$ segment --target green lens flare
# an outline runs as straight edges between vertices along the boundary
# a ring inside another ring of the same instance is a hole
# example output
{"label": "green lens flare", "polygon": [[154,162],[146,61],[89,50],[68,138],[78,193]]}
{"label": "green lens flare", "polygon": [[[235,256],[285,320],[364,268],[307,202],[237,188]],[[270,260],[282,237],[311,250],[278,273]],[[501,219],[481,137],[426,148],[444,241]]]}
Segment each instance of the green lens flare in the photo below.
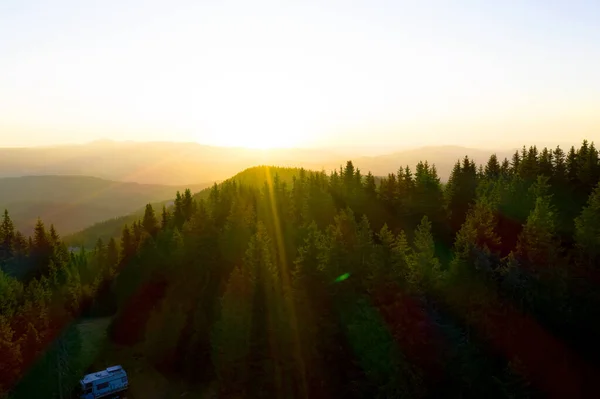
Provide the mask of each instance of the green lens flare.
{"label": "green lens flare", "polygon": [[350,275],[350,273],[346,273],[344,274],[343,274],[337,278],[336,278],[334,282],[340,282],[346,280]]}

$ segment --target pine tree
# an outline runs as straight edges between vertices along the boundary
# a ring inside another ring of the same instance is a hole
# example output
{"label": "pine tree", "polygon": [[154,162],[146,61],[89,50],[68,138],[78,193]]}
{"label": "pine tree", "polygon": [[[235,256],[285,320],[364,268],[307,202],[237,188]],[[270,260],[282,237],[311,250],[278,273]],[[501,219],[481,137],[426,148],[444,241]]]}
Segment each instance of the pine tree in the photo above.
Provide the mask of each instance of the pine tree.
{"label": "pine tree", "polygon": [[539,272],[549,268],[555,268],[557,262],[559,245],[555,231],[555,211],[551,201],[551,194],[549,194],[548,177],[540,176],[534,186],[532,186],[532,191],[536,199],[534,208],[528,217],[521,234],[517,246],[517,253],[533,271]]}
{"label": "pine tree", "polygon": [[[444,192],[447,212],[453,234],[459,230],[465,219],[469,209],[475,201],[476,191],[478,178],[474,162],[470,161],[468,157],[464,157],[462,167],[458,161],[455,165]],[[493,157],[489,160],[492,162],[493,176],[499,176],[499,165],[493,163]]]}
{"label": "pine tree", "polygon": [[[183,198],[178,190],[176,196],[174,203],[174,213],[173,218],[175,226],[179,229],[181,229],[185,220]],[[211,192],[211,200],[215,202],[212,203],[216,203],[218,196],[218,189],[215,183]]]}
{"label": "pine tree", "polygon": [[427,216],[429,220],[439,226],[445,218],[444,211],[444,195],[441,187],[440,180],[435,169],[435,166],[431,167],[427,162],[419,162],[416,169],[414,195],[412,199],[412,204],[419,218]]}
{"label": "pine tree", "polygon": [[111,237],[107,246],[106,255],[106,264],[108,268],[108,270],[114,270],[117,266],[119,258],[118,250],[117,245],[115,239]]}
{"label": "pine tree", "polygon": [[95,260],[99,269],[98,271],[104,270],[106,265],[106,255],[107,257],[106,248],[101,238],[98,238],[98,239],[94,248],[93,257]]}
{"label": "pine tree", "polygon": [[49,235],[49,239],[52,246],[56,246],[59,245],[60,241],[60,237],[57,232],[53,224],[50,225]]}
{"label": "pine tree", "polygon": [[182,207],[184,219],[185,221],[189,221],[191,218],[194,211],[194,203],[192,195],[190,189],[186,189],[184,193],[183,199],[182,202]]}
{"label": "pine tree", "polygon": [[14,225],[9,215],[7,210],[5,210],[0,228],[0,264],[4,261],[11,259],[14,255],[15,249],[15,230]]}
{"label": "pine tree", "polygon": [[170,214],[167,210],[165,205],[163,205],[161,217],[161,228],[164,232],[166,230],[170,223],[171,216]]}
{"label": "pine tree", "polygon": [[377,193],[376,194],[376,189],[377,189],[374,176],[369,172],[366,177],[365,186],[365,194],[366,192],[368,198],[371,199],[375,198]]}
{"label": "pine tree", "polygon": [[450,265],[450,270],[453,276],[458,280],[481,273],[491,273],[495,268],[496,264],[499,260],[501,244],[501,239],[495,230],[497,222],[494,214],[492,205],[484,198],[481,198],[469,212],[465,221],[458,233],[456,237],[454,248],[454,258]]}
{"label": "pine tree", "polygon": [[14,242],[14,248],[13,246],[15,257],[13,261],[14,267],[18,270],[23,270],[28,260],[29,252],[29,248],[27,239],[18,231],[16,231]]}
{"label": "pine tree", "polygon": [[35,249],[39,251],[46,250],[50,247],[50,245],[46,231],[43,222],[38,218],[36,225],[34,229],[34,233],[33,244]]}
{"label": "pine tree", "polygon": [[375,253],[375,259],[370,271],[370,277],[373,281],[375,286],[378,286],[382,284],[392,276],[393,253],[393,249],[395,241],[395,238],[393,234],[385,223],[377,236],[381,244],[377,246],[377,250]]}
{"label": "pine tree", "polygon": [[577,176],[580,186],[581,194],[587,197],[595,185],[598,181],[598,153],[593,144],[588,144],[587,140],[584,140],[577,154]]}
{"label": "pine tree", "polygon": [[408,258],[409,270],[409,281],[423,293],[426,289],[430,289],[440,274],[440,263],[435,254],[435,245],[431,229],[431,223],[425,215],[421,221],[415,232],[415,236],[413,245],[413,249]]}
{"label": "pine tree", "polygon": [[8,322],[3,315],[0,315],[0,354],[2,354],[2,359],[0,362],[0,395],[6,393],[13,385],[16,381],[20,373],[22,361],[20,343],[14,341],[13,337],[14,333],[10,327]]}
{"label": "pine tree", "polygon": [[487,164],[485,168],[485,176],[488,178],[492,179],[496,179],[500,176],[501,172],[501,167],[498,161],[497,155],[496,154],[492,154],[489,159]]}
{"label": "pine tree", "polygon": [[132,225],[132,233],[134,245],[136,249],[140,247],[142,243],[142,238],[143,234],[145,231],[140,221],[135,221]]}
{"label": "pine tree", "polygon": [[510,163],[507,158],[504,158],[503,162],[502,162],[500,171],[502,177],[507,178],[510,174]]}
{"label": "pine tree", "polygon": [[159,229],[159,223],[157,219],[153,208],[151,204],[147,204],[145,210],[142,225],[145,231],[153,237],[155,238],[158,233]]}
{"label": "pine tree", "polygon": [[521,158],[518,151],[514,151],[516,152],[513,154],[511,162],[512,172],[514,175],[518,174],[519,168],[520,168]]}
{"label": "pine tree", "polygon": [[583,262],[586,267],[591,268],[597,268],[600,263],[600,184],[598,184],[588,199],[587,206],[583,209],[581,213],[575,220],[575,241],[577,246],[579,259]]}
{"label": "pine tree", "polygon": [[408,277],[408,265],[407,261],[410,248],[404,230],[396,237],[385,224],[384,225],[377,236],[381,245],[376,246],[375,258],[371,267],[371,277],[376,287],[382,284],[403,284]]}
{"label": "pine tree", "polygon": [[572,145],[570,149],[566,159],[567,179],[568,183],[571,188],[578,188],[579,165],[577,153]]}
{"label": "pine tree", "polygon": [[37,274],[44,274],[49,264],[53,250],[53,245],[42,221],[39,218],[34,229],[34,234],[32,242],[31,252],[33,257],[34,267],[33,272]]}
{"label": "pine tree", "polygon": [[565,161],[565,155],[563,150],[558,145],[552,154],[553,170],[553,176],[552,176],[555,181],[562,182],[566,181],[567,171],[567,167]]}
{"label": "pine tree", "polygon": [[120,267],[126,265],[136,253],[136,245],[134,239],[128,226],[125,225],[122,232],[121,241]]}
{"label": "pine tree", "polygon": [[554,175],[553,174],[552,151],[549,151],[545,146],[539,157],[539,168],[538,173],[547,177],[550,178]]}
{"label": "pine tree", "polygon": [[380,184],[380,188],[379,193],[381,199],[384,204],[390,208],[393,208],[397,201],[396,192],[397,194],[397,187],[396,174],[390,173],[387,178],[383,178]]}

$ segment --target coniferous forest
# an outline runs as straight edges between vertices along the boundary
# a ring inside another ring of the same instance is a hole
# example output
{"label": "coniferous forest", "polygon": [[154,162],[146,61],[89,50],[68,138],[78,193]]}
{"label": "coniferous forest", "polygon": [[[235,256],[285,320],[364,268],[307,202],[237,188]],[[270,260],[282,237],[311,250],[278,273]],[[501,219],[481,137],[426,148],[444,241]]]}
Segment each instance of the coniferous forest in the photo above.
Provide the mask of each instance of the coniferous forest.
{"label": "coniferous forest", "polygon": [[332,172],[260,166],[197,194],[179,192],[172,208],[154,209],[148,204],[143,219],[123,228],[121,236],[85,249],[70,250],[54,228],[39,221],[31,238],[16,232],[8,211],[3,214],[0,234],[0,398],[66,398],[89,367],[74,360],[84,344],[72,321],[85,317],[111,317],[107,335],[112,346],[131,347],[157,370],[196,386],[214,386],[218,398],[572,398],[596,396],[600,386],[600,161],[594,145],[586,141],[571,150],[524,148],[508,160],[492,156],[481,166],[466,157],[457,162],[448,181],[441,184],[433,159],[413,165],[400,165],[397,173],[379,177],[358,169],[351,161]]}

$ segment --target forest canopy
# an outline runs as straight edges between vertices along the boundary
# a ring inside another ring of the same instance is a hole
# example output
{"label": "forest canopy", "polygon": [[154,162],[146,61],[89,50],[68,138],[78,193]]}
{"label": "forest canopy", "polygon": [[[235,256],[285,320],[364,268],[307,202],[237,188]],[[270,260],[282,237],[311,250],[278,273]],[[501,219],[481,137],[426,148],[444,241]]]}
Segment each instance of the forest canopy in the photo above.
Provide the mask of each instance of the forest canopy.
{"label": "forest canopy", "polygon": [[[82,315],[112,317],[108,335],[114,345],[134,347],[158,370],[196,384],[216,384],[219,397],[414,398],[455,397],[591,397],[598,387],[600,292],[600,161],[593,143],[584,142],[577,150],[524,148],[505,160],[493,155],[481,166],[467,157],[457,161],[447,184],[442,185],[433,159],[413,165],[398,165],[398,171],[379,179],[360,170],[350,161],[330,173],[289,168],[257,167],[243,179],[230,179],[195,197],[190,190],[177,194],[173,206],[157,209],[147,204],[143,216],[123,228],[119,239],[98,240],[93,249],[71,253],[54,228],[39,221],[30,239],[15,230],[8,211],[3,214],[0,233],[0,393],[17,397],[31,382],[32,365],[78,351],[80,337],[65,326]],[[60,375],[60,370],[46,376],[48,398],[72,389],[78,379]],[[65,382],[56,389],[55,379]]]}

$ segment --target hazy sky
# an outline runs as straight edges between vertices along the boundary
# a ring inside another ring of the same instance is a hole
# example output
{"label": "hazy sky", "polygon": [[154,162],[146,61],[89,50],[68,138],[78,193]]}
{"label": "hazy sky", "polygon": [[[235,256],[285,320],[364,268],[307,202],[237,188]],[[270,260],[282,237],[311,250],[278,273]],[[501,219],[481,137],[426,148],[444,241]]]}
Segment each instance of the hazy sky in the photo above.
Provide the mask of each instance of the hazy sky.
{"label": "hazy sky", "polygon": [[188,140],[217,145],[330,146],[458,144],[476,146],[518,145],[526,143],[588,139],[600,141],[600,1],[530,1],[382,1],[376,0],[354,1],[159,1],[142,0],[64,1],[0,0],[0,146],[35,145],[89,141],[101,138],[140,140]]}

